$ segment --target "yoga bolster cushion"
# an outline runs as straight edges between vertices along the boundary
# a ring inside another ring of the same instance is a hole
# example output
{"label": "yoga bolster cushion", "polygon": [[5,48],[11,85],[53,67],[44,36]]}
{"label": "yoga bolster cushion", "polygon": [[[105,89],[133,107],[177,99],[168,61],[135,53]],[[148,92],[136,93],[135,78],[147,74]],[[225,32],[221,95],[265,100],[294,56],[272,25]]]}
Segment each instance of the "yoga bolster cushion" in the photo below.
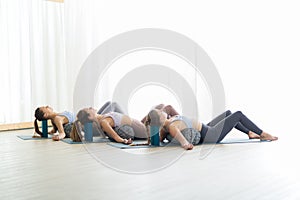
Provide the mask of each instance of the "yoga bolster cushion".
{"label": "yoga bolster cushion", "polygon": [[130,138],[133,139],[135,134],[133,128],[129,125],[122,125],[118,127],[115,127],[114,129],[116,132],[121,138],[128,139]]}
{"label": "yoga bolster cushion", "polygon": [[[186,128],[182,130],[181,131],[182,135],[185,137],[188,142],[194,145],[199,143],[201,138],[200,132],[192,128]],[[179,144],[180,143],[169,134],[167,135],[167,139],[171,142],[175,144]]]}

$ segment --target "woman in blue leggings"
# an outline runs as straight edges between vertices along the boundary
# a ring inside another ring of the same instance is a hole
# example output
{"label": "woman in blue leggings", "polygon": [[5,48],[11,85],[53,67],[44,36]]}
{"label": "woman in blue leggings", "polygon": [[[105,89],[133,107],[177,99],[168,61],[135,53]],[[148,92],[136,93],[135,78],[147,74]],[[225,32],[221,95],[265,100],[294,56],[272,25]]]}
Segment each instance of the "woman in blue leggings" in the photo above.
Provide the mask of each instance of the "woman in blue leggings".
{"label": "woman in blue leggings", "polygon": [[278,137],[273,136],[263,131],[257,126],[240,111],[235,112],[227,111],[214,119],[210,123],[206,124],[187,118],[183,116],[179,115],[174,116],[168,119],[166,113],[160,110],[154,109],[148,113],[147,119],[145,123],[147,125],[154,124],[160,126],[160,140],[162,141],[166,138],[169,140],[175,139],[175,141],[179,142],[184,149],[189,150],[193,149],[193,145],[202,144],[203,142],[208,143],[218,143],[223,140],[226,135],[234,128],[235,128],[249,135],[249,138],[256,138],[258,137],[262,140],[268,140],[273,141],[278,139]]}

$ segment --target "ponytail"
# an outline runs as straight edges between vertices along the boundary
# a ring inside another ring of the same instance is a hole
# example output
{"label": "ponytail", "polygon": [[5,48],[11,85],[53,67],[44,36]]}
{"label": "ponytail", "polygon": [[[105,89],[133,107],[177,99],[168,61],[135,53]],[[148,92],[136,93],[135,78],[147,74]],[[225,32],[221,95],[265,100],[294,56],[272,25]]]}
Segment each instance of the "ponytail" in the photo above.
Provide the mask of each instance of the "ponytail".
{"label": "ponytail", "polygon": [[37,119],[36,120],[35,118],[34,123],[35,132],[41,136],[42,136],[42,132],[40,131],[38,126]]}
{"label": "ponytail", "polygon": [[149,113],[145,118],[144,123],[143,123],[145,126],[146,127],[150,126],[151,120],[150,115],[149,117]]}
{"label": "ponytail", "polygon": [[81,130],[80,126],[80,122],[77,120],[73,123],[72,128],[72,129],[70,133],[70,138],[71,138],[73,142],[81,142],[82,140]]}
{"label": "ponytail", "polygon": [[151,120],[149,114],[146,116],[145,116],[143,120],[144,120],[144,125],[146,129],[148,143],[149,145],[151,141],[150,140],[150,126]]}

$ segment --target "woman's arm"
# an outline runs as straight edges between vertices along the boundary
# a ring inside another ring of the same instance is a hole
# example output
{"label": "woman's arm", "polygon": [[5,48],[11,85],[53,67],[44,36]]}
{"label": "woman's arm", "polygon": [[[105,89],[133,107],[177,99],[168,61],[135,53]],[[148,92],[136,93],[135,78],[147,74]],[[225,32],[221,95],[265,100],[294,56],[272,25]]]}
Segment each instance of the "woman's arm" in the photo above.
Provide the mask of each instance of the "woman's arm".
{"label": "woman's arm", "polygon": [[110,123],[110,119],[108,118],[106,118],[101,120],[100,125],[101,126],[103,131],[105,132],[112,138],[117,142],[122,143],[128,144],[132,143],[132,141],[130,138],[129,140],[121,138],[113,129]]}
{"label": "woman's arm", "polygon": [[56,133],[57,130],[53,124],[52,126],[54,127],[51,129],[52,130],[48,132],[48,134],[52,134]]}
{"label": "woman's arm", "polygon": [[171,105],[166,105],[168,106],[164,106],[162,109],[163,111],[167,113],[168,117],[168,118],[176,115],[180,115],[179,114]]}
{"label": "woman's arm", "polygon": [[53,121],[55,126],[56,126],[59,133],[58,135],[53,135],[53,140],[57,140],[65,138],[66,135],[64,131],[63,124],[63,117],[56,116]]}
{"label": "woman's arm", "polygon": [[48,134],[52,134],[51,135],[57,132],[57,128],[53,120],[51,120],[52,128],[48,133]]}

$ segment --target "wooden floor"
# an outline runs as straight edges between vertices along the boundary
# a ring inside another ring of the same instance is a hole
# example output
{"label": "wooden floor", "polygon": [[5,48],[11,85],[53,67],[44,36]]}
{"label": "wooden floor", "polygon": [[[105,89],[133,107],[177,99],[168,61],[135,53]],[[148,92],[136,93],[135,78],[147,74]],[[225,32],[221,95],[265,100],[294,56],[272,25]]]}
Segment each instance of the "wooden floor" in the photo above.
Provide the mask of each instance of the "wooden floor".
{"label": "wooden floor", "polygon": [[[193,151],[184,152],[178,147],[121,150],[102,143],[88,145],[76,144],[71,145],[63,142],[54,142],[50,140],[21,140],[16,135],[32,135],[32,129],[18,131],[0,132],[0,199],[123,199],[137,199],[141,200],[148,199],[236,199],[300,199],[299,146],[299,138],[290,139],[282,137],[276,142],[251,143],[243,144],[226,144],[197,146]],[[238,133],[231,133],[231,137],[236,137]],[[144,163],[144,167],[140,163]]]}

